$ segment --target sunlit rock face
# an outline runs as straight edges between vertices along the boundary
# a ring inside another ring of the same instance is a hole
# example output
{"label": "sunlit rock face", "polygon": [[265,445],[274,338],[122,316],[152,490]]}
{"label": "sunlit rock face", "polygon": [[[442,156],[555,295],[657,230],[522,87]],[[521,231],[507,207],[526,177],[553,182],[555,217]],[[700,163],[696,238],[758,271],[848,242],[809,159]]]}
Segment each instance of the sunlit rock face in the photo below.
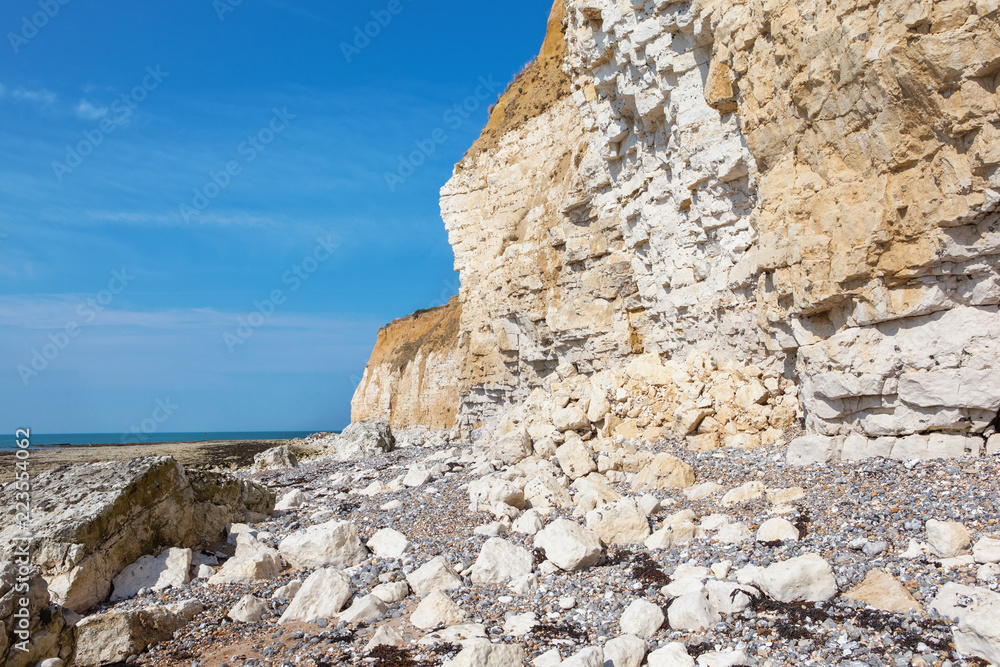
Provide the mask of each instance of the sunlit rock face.
{"label": "sunlit rock face", "polygon": [[[751,446],[776,440],[799,419],[837,456],[849,435],[851,458],[921,449],[911,435],[982,433],[1000,410],[1000,278],[997,274],[1000,212],[1000,34],[996,1],[706,0],[702,2],[558,0],[541,54],[500,98],[489,124],[442,191],[442,213],[461,278],[460,311],[451,361],[417,374],[447,373],[455,392],[442,395],[462,430],[505,423],[547,424],[559,408],[609,404],[592,426],[603,434],[633,437],[686,436],[692,447]],[[964,451],[974,453],[980,440],[965,437]]]}

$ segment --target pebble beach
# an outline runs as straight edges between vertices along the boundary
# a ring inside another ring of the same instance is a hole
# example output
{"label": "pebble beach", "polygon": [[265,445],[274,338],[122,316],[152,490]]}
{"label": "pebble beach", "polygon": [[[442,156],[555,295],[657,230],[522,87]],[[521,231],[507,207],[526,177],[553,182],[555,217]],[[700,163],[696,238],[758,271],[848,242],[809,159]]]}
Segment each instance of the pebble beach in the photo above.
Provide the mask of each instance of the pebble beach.
{"label": "pebble beach", "polygon": [[[688,658],[700,665],[986,665],[985,661],[956,656],[951,621],[934,609],[934,600],[948,583],[998,590],[998,567],[979,563],[970,555],[942,559],[926,550],[928,520],[962,522],[974,540],[1000,535],[1000,512],[995,493],[1000,457],[946,461],[872,461],[801,467],[787,466],[782,446],[697,454],[667,439],[656,444],[653,450],[677,456],[694,469],[697,486],[647,493],[648,521],[652,532],[681,513],[699,527],[693,540],[671,548],[651,549],[643,545],[609,546],[593,566],[575,572],[546,567],[544,556],[519,522],[497,521],[493,512],[471,510],[469,484],[502,467],[465,446],[429,438],[359,462],[317,456],[290,469],[240,473],[276,490],[279,498],[292,493],[298,504],[248,528],[262,544],[276,548],[289,536],[332,520],[352,522],[362,543],[388,527],[403,534],[410,544],[401,558],[370,557],[344,570],[357,601],[381,584],[402,582],[432,559],[443,557],[462,582],[447,594],[463,610],[463,621],[428,633],[408,622],[421,599],[411,594],[357,623],[326,619],[278,625],[291,600],[282,596],[282,587],[307,578],[313,572],[285,567],[276,579],[218,586],[199,578],[182,587],[153,592],[96,611],[118,610],[197,599],[205,610],[171,639],[128,661],[137,665],[440,665],[457,656],[464,642],[477,636],[523,648],[527,664],[554,664],[625,635],[623,616],[636,599],[665,610],[696,580],[743,587],[755,569],[815,553],[831,565],[840,594],[821,603],[782,603],[747,590],[747,603],[719,613],[714,623],[697,631],[672,629],[665,621],[645,638],[650,665],[689,663],[652,661],[656,651],[681,644]],[[469,575],[488,540],[498,537],[533,554],[532,574],[518,592],[509,584],[475,585]],[[876,571],[890,575],[914,601],[912,611],[885,612],[847,596]],[[787,520],[799,533],[794,539],[761,540],[760,526],[775,517]],[[260,619],[237,623],[227,615],[248,594],[263,603]],[[367,647],[377,629],[392,628],[401,639],[398,646]],[[546,525],[560,518],[582,522],[571,507],[544,516]],[[609,484],[623,498],[634,494],[624,481]]]}

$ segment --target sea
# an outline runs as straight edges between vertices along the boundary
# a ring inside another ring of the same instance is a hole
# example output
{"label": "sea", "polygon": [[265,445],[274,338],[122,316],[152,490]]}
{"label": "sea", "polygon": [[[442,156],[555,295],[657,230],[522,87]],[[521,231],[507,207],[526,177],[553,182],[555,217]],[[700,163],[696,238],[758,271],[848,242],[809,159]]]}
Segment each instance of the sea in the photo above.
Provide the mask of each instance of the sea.
{"label": "sea", "polygon": [[[285,440],[305,437],[317,431],[257,431],[253,432],[219,432],[135,434],[129,433],[51,434],[30,434],[30,446],[34,448],[74,445],[113,445],[128,444],[229,441]],[[17,440],[14,433],[0,435],[0,450],[17,448]]]}

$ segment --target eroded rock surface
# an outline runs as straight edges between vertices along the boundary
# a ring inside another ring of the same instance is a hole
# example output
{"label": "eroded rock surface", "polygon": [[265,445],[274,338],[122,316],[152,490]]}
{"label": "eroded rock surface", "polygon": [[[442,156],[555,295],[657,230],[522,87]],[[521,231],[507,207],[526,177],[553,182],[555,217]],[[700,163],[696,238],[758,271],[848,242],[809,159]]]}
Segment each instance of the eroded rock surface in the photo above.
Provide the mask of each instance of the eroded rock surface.
{"label": "eroded rock surface", "polygon": [[52,659],[61,660],[68,665],[74,653],[76,632],[73,626],[72,612],[51,603],[47,584],[34,567],[22,567],[13,561],[4,560],[0,562],[0,662],[6,667],[26,667]]}
{"label": "eroded rock surface", "polygon": [[203,610],[203,605],[195,599],[164,607],[151,607],[130,611],[114,611],[90,616],[77,623],[77,646],[76,663],[82,667],[96,667],[119,663],[133,655],[138,655],[148,648],[172,637],[174,632],[188,623]]}
{"label": "eroded rock surface", "polygon": [[[108,598],[114,577],[139,558],[167,547],[187,548],[211,543],[225,536],[227,523],[262,518],[274,508],[274,493],[261,485],[223,474],[184,470],[174,459],[148,457],[131,461],[62,466],[37,476],[32,483],[33,494],[39,501],[24,533],[30,537],[27,547],[31,560],[48,580],[53,601],[79,613]],[[10,554],[14,538],[22,534],[19,527],[6,523],[0,534],[0,553]],[[13,512],[12,488],[2,492],[3,506]]]}
{"label": "eroded rock surface", "polygon": [[[1000,410],[1000,231],[1000,118],[996,80],[1000,67],[996,2],[836,0],[820,6],[810,0],[621,3],[605,0],[556,1],[541,57],[500,99],[489,126],[442,190],[441,210],[461,278],[459,299],[447,315],[456,332],[425,347],[418,338],[377,352],[356,398],[368,416],[502,434],[510,408],[524,407],[523,424],[637,439],[676,435],[698,450],[766,445],[779,440],[803,418],[822,460],[883,456],[904,459],[981,455],[984,431]],[[401,376],[383,360],[396,355],[413,359]],[[425,411],[414,387],[428,387],[436,407]]]}

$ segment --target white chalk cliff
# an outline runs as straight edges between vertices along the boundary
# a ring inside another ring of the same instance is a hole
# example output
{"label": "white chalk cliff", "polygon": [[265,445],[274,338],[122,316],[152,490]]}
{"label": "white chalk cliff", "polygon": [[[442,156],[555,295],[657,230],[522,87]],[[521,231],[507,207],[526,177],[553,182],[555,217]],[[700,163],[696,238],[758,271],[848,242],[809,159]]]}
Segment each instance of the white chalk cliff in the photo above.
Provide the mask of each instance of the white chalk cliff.
{"label": "white chalk cliff", "polygon": [[[776,442],[802,421],[810,438],[799,443],[816,458],[979,453],[1000,408],[1000,95],[1000,29],[997,0],[701,0],[556,0],[542,53],[502,96],[485,130],[442,191],[441,209],[462,283],[450,347],[435,339],[435,363],[392,367],[393,381],[409,389],[391,400],[362,383],[354,400],[354,419],[396,416],[394,426],[417,425],[428,412],[466,432],[480,426],[502,435],[523,422],[536,441],[554,421],[553,412],[575,408],[584,413],[596,435],[644,439],[678,435],[698,450]],[[416,386],[436,387],[432,397],[448,406],[412,408]],[[392,356],[377,348],[365,377],[389,376],[378,360]]]}

